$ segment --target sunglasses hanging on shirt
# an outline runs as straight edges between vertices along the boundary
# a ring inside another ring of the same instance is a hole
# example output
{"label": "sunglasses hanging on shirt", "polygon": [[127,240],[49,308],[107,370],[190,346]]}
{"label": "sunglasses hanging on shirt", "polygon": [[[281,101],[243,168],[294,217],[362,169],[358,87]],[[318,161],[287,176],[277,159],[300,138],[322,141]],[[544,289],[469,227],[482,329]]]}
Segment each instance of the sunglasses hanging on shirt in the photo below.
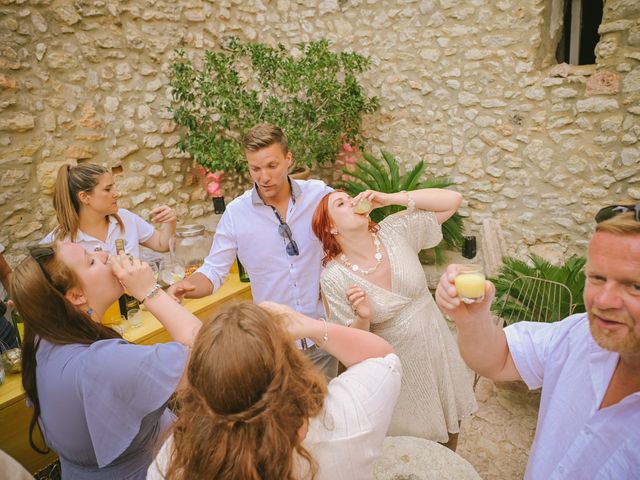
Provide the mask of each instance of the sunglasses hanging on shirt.
{"label": "sunglasses hanging on shirt", "polygon": [[297,244],[293,238],[292,232],[288,224],[284,221],[275,207],[269,205],[272,209],[275,215],[279,222],[278,231],[280,235],[287,241],[285,247],[287,255],[291,256],[295,256],[299,255],[299,250]]}

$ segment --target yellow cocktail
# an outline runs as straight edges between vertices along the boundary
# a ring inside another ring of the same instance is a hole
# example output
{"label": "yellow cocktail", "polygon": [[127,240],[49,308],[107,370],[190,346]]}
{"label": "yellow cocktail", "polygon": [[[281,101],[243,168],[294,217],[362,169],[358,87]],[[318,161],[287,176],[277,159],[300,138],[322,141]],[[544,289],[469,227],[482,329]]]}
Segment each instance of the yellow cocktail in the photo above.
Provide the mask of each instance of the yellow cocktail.
{"label": "yellow cocktail", "polygon": [[480,301],[484,298],[485,288],[485,276],[481,268],[476,265],[466,265],[459,272],[454,281],[458,294],[463,302],[468,303],[472,303],[476,301]]}
{"label": "yellow cocktail", "polygon": [[368,214],[371,210],[372,206],[371,202],[365,199],[362,199],[355,205],[353,211],[357,214],[364,215]]}

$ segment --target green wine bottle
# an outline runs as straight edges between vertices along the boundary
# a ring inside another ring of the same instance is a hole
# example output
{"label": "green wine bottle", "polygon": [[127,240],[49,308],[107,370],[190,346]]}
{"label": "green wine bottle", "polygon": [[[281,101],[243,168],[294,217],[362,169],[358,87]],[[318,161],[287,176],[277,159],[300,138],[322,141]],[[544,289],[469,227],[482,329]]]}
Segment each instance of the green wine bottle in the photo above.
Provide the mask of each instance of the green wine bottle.
{"label": "green wine bottle", "polygon": [[248,275],[245,270],[238,257],[236,257],[236,259],[238,267],[239,277],[241,282],[246,283],[250,282],[249,276]]}

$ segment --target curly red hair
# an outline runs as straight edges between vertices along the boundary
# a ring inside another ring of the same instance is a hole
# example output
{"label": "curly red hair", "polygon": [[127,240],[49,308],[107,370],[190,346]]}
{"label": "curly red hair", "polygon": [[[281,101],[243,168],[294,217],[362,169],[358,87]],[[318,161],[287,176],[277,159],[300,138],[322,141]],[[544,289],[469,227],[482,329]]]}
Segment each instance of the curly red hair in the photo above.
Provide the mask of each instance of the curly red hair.
{"label": "curly red hair", "polygon": [[[329,212],[328,200],[330,195],[337,192],[345,192],[341,189],[338,189],[333,192],[326,194],[321,200],[315,210],[312,220],[312,230],[321,243],[325,254],[322,260],[322,265],[325,266],[331,260],[341,253],[342,249],[339,244],[335,235],[331,234],[332,223]],[[379,229],[379,225],[369,219],[368,231],[375,232]]]}

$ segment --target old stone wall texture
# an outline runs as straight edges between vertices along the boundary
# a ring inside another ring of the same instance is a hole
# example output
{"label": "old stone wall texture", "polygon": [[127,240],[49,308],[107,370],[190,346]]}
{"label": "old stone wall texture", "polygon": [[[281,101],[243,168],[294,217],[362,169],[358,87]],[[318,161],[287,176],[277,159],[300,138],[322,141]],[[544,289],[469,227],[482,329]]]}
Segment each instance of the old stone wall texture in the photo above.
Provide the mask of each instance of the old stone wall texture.
{"label": "old stone wall texture", "polygon": [[554,261],[574,252],[582,254],[598,207],[623,199],[640,200],[640,3],[636,0],[606,0],[595,66],[554,65],[553,56],[562,0],[183,0],[0,0],[0,241],[8,246],[10,261],[26,244],[38,240],[55,225],[50,196],[54,174],[61,163],[89,161],[123,168],[116,182],[123,195],[121,205],[144,216],[157,202],[172,204],[185,223],[209,214],[211,207],[193,174],[190,160],[175,149],[180,133],[170,119],[168,70],[176,48],[182,48],[196,58],[228,36],[293,47],[299,42],[328,37],[338,49],[348,49],[372,56],[373,66],[363,79],[368,92],[381,98],[381,111],[367,120],[365,129],[374,151],[381,146],[397,155],[407,166],[425,158],[432,174],[452,176],[465,198],[463,209],[469,233],[477,232],[482,219],[490,216],[501,221],[511,254],[539,253]]}

